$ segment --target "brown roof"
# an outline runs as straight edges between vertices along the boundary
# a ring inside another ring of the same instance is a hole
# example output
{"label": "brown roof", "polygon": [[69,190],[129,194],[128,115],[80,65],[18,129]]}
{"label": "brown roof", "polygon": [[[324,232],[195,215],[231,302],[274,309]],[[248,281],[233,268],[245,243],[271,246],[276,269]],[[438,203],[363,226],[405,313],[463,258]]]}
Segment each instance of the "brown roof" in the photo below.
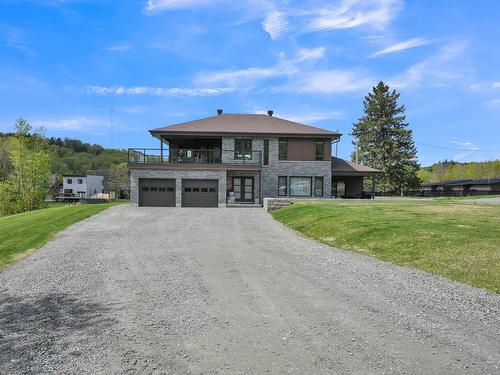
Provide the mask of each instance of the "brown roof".
{"label": "brown roof", "polygon": [[376,169],[360,164],[334,157],[332,157],[332,164],[331,162],[332,169],[332,173],[335,177],[335,175],[340,175],[344,174],[349,175],[362,175],[367,174],[367,175],[380,173],[380,171]]}
{"label": "brown roof", "polygon": [[269,135],[273,134],[280,135],[326,136],[335,137],[341,134],[339,133],[287,120],[272,116],[260,114],[223,114],[201,119],[150,130],[153,135],[160,134],[190,134],[199,133],[222,134],[256,134]]}

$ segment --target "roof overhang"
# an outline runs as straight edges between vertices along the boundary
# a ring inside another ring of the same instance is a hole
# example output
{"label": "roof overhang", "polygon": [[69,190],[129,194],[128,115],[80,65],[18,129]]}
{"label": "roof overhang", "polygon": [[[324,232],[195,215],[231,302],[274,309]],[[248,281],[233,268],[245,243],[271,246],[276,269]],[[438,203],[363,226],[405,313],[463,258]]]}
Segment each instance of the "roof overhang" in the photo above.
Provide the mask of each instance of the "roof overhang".
{"label": "roof overhang", "polygon": [[242,132],[192,132],[170,131],[165,131],[149,130],[150,134],[154,137],[160,140],[170,137],[203,138],[226,137],[275,137],[298,138],[309,138],[340,139],[342,134],[338,133],[326,134],[297,133],[264,133]]}

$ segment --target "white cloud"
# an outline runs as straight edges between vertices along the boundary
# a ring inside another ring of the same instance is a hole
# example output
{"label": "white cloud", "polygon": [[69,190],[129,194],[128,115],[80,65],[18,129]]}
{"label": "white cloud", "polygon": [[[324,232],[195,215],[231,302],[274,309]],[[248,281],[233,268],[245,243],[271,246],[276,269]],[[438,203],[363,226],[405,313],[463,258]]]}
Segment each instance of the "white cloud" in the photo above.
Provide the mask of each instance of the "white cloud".
{"label": "white cloud", "polygon": [[214,72],[207,72],[199,73],[196,82],[204,84],[222,84],[232,86],[239,86],[252,84],[260,80],[273,77],[284,74],[286,72],[278,70],[276,67],[263,68],[255,67],[245,69],[228,71]]}
{"label": "white cloud", "polygon": [[117,44],[106,47],[106,50],[110,51],[114,51],[118,52],[119,51],[123,51],[132,49],[132,47],[130,44],[124,43],[122,44]]}
{"label": "white cloud", "polygon": [[297,6],[287,1],[273,0],[241,0],[237,2],[226,0],[147,0],[145,10],[150,13],[163,10],[197,8],[201,6],[212,6],[220,3],[225,9],[232,8],[236,9],[243,16],[235,24],[261,19],[263,29],[274,39],[280,38],[287,32],[292,31],[300,33],[353,28],[365,26],[382,30],[394,19],[401,7],[401,0],[339,0],[335,1],[325,0],[319,0],[313,4],[303,5],[300,1]]}
{"label": "white cloud", "polygon": [[408,40],[396,43],[390,46],[378,51],[371,55],[373,57],[381,56],[381,55],[393,53],[409,49],[420,46],[429,45],[432,41],[422,38],[414,38]]}
{"label": "white cloud", "polygon": [[457,59],[462,55],[466,48],[466,44],[461,42],[454,42],[445,46],[435,55],[411,66],[402,73],[397,75],[389,80],[389,85],[394,88],[413,88],[427,86],[443,86],[460,79],[467,75],[465,71],[467,69],[465,64],[457,64]]}
{"label": "white cloud", "polygon": [[31,45],[32,44],[28,39],[26,32],[24,30],[1,23],[0,24],[0,42],[6,46],[17,50],[27,55],[36,57],[37,53],[32,50]]}
{"label": "white cloud", "polygon": [[492,85],[493,88],[500,88],[500,82],[494,82]]}
{"label": "white cloud", "polygon": [[285,33],[288,29],[288,23],[287,18],[285,14],[279,11],[272,11],[267,15],[262,24],[264,30],[270,35],[272,39],[277,39]]}
{"label": "white cloud", "polygon": [[323,58],[325,53],[325,48],[323,47],[317,47],[319,48],[305,49],[300,49],[298,50],[296,59],[294,61],[298,62],[306,60],[317,59]]}
{"label": "white cloud", "polygon": [[232,88],[168,88],[160,87],[138,86],[134,87],[116,86],[94,86],[87,86],[86,92],[91,94],[106,95],[112,94],[113,95],[139,95],[162,96],[205,96],[218,95],[232,91]]}
{"label": "white cloud", "polygon": [[373,84],[375,80],[362,72],[354,70],[329,70],[325,71],[316,71],[309,74],[302,75],[297,79],[285,86],[277,89],[279,91],[286,91],[319,94],[334,94],[368,90]]}
{"label": "white cloud", "polygon": [[395,17],[400,8],[400,0],[345,0],[338,3],[325,7],[305,12],[311,19],[308,23],[307,28],[311,31],[315,31],[352,28],[359,27],[364,25],[382,29]]}
{"label": "white cloud", "polygon": [[34,123],[41,125],[45,128],[49,129],[77,131],[82,130],[89,130],[89,128],[96,128],[101,126],[107,121],[103,118],[97,117],[89,117],[81,116],[79,117],[74,117],[58,119],[44,120],[35,120]]}
{"label": "white cloud", "polygon": [[232,87],[235,89],[240,89],[246,87],[255,85],[259,81],[297,74],[301,71],[300,67],[300,63],[310,60],[316,60],[322,58],[325,52],[325,47],[318,47],[309,49],[299,49],[295,57],[291,59],[287,59],[283,57],[275,65],[267,67],[252,67],[244,69],[213,72],[202,72],[198,73],[195,81],[197,85],[222,85]]}
{"label": "white cloud", "polygon": [[486,106],[492,109],[500,109],[500,99],[492,99],[494,100],[490,100],[484,103]]}
{"label": "white cloud", "polygon": [[[273,116],[275,116],[289,120],[301,123],[308,123],[312,124],[319,121],[338,119],[344,118],[344,113],[340,111],[328,110],[316,109],[312,109],[309,108],[305,109],[301,109],[300,112],[275,112]],[[257,114],[267,114],[267,110],[263,109],[254,109],[253,112]]]}
{"label": "white cloud", "polygon": [[195,6],[203,5],[207,5],[212,2],[209,0],[148,0],[145,7],[146,11],[157,11],[169,9],[176,9],[189,8]]}
{"label": "white cloud", "polygon": [[478,151],[479,151],[479,149],[473,142],[469,141],[451,141],[451,143],[456,144],[462,146],[466,148],[464,151],[453,156],[452,160],[458,161],[462,160]]}

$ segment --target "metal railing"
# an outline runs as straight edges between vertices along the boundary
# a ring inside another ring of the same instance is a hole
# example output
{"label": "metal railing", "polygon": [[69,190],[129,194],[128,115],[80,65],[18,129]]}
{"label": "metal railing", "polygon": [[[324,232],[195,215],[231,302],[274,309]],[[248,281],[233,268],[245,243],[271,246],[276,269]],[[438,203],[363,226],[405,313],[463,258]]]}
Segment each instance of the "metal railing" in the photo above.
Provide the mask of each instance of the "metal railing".
{"label": "metal railing", "polygon": [[199,163],[200,164],[232,164],[255,165],[262,165],[262,151],[219,150],[217,149],[168,149],[144,148],[128,148],[128,164],[159,164],[168,163],[191,164]]}

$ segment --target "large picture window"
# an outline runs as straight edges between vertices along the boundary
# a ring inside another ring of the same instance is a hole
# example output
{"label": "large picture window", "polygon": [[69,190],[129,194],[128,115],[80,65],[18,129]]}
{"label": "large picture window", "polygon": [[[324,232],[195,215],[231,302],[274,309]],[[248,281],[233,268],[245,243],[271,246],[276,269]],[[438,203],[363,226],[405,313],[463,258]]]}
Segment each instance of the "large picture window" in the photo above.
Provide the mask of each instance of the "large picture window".
{"label": "large picture window", "polygon": [[287,177],[285,176],[279,176],[278,179],[278,196],[287,196]]}
{"label": "large picture window", "polygon": [[288,152],[287,150],[288,148],[288,144],[287,140],[279,140],[279,160],[287,160],[287,156]]}
{"label": "large picture window", "polygon": [[310,177],[290,177],[290,186],[289,193],[290,191],[290,196],[311,196],[312,190],[312,178]]}
{"label": "large picture window", "polygon": [[324,141],[316,141],[315,144],[315,160],[320,161],[320,160],[324,160],[324,153],[325,155],[324,148],[325,144]]}
{"label": "large picture window", "polygon": [[236,160],[248,160],[252,159],[252,140],[250,139],[235,139],[234,144],[235,145],[234,158]]}
{"label": "large picture window", "polygon": [[314,190],[314,196],[317,197],[322,197],[323,195],[323,177],[315,177]]}

